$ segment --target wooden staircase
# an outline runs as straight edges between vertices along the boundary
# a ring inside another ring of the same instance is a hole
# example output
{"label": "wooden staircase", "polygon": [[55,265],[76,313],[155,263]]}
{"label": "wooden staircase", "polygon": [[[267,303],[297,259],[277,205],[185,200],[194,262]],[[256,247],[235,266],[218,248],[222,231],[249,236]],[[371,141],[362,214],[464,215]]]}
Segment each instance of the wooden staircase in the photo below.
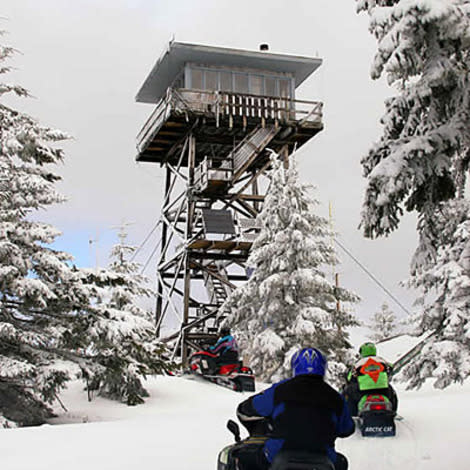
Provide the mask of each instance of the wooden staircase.
{"label": "wooden staircase", "polygon": [[241,141],[229,155],[229,160],[233,161],[233,175],[232,184],[236,183],[239,179],[271,141],[279,131],[278,127],[274,125],[269,125],[264,127],[260,126],[256,127],[246,138]]}

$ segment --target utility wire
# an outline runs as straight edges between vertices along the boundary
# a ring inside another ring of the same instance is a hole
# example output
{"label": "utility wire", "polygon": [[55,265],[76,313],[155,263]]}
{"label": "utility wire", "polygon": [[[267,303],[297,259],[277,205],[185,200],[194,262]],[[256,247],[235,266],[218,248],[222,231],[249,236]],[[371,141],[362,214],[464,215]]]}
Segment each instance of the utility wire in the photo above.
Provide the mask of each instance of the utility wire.
{"label": "utility wire", "polygon": [[141,274],[145,274],[144,273],[150,262],[154,256],[156,252],[161,244],[161,238],[151,253],[141,271]]}
{"label": "utility wire", "polygon": [[409,315],[412,315],[408,310],[389,290],[369,271],[350,251],[336,239],[335,240],[336,244],[364,271],[386,294],[404,311]]}
{"label": "utility wire", "polygon": [[159,219],[151,230],[148,234],[144,240],[133,254],[133,255],[130,260],[132,262],[143,247],[147,242],[151,236],[157,228],[161,222],[161,219]]}

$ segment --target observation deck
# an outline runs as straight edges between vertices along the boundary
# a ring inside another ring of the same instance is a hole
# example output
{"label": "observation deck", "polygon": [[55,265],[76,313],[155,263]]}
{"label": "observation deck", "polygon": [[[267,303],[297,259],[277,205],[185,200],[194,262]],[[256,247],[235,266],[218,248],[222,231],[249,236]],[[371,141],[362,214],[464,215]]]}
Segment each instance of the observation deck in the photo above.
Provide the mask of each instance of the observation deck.
{"label": "observation deck", "polygon": [[209,91],[169,88],[165,96],[158,104],[144,125],[137,137],[137,161],[175,164],[178,156],[177,145],[187,134],[190,129],[201,143],[196,156],[196,161],[201,161],[205,156],[216,152],[219,156],[228,155],[235,143],[240,142],[250,132],[258,126],[265,127],[272,123],[279,131],[270,146],[275,152],[287,144],[301,146],[323,129],[322,112],[322,102],[299,100],[289,98],[216,91]]}

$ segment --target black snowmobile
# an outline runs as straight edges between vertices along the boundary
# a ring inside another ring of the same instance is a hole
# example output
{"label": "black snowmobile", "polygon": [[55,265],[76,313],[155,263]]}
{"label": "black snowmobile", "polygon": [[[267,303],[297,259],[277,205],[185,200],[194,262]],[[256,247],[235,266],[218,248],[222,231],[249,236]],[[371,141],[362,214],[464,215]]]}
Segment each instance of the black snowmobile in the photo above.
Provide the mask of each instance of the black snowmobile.
{"label": "black snowmobile", "polygon": [[[266,435],[268,428],[268,424],[265,419],[260,419],[257,425],[252,425],[249,431],[251,436],[241,442],[240,431],[238,424],[230,419],[227,423],[227,428],[233,433],[236,443],[225,447],[219,452],[217,463],[217,470],[236,470],[239,468],[236,461],[237,451],[242,447],[249,452],[251,443],[254,452],[259,449],[259,445],[267,439]],[[281,451],[275,458],[268,470],[334,470],[334,465],[325,455],[303,452],[285,451]]]}
{"label": "black snowmobile", "polygon": [[217,355],[205,350],[194,352],[189,359],[189,369],[191,373],[201,376],[207,380],[235,391],[247,391],[251,392],[255,391],[255,378],[252,370],[248,367],[244,366],[241,361],[237,361],[221,364],[217,363]]}
{"label": "black snowmobile", "polygon": [[388,397],[382,394],[364,395],[358,404],[358,421],[362,436],[369,437],[390,437],[396,435],[395,418],[396,414],[393,410],[392,404]]}

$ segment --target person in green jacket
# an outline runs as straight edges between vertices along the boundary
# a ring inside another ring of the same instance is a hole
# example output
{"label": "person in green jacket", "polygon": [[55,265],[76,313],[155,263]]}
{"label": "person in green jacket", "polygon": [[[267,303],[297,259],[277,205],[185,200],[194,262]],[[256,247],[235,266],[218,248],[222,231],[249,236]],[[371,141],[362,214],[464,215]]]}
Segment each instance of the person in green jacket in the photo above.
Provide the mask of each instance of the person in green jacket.
{"label": "person in green jacket", "polygon": [[370,342],[366,342],[360,346],[359,351],[360,358],[354,365],[348,374],[347,379],[347,384],[343,390],[343,394],[352,416],[358,416],[358,406],[363,396],[378,394],[383,395],[389,399],[393,410],[396,414],[398,403],[398,399],[395,391],[390,383],[390,377],[392,369],[392,365],[387,361],[377,355],[376,345]]}

